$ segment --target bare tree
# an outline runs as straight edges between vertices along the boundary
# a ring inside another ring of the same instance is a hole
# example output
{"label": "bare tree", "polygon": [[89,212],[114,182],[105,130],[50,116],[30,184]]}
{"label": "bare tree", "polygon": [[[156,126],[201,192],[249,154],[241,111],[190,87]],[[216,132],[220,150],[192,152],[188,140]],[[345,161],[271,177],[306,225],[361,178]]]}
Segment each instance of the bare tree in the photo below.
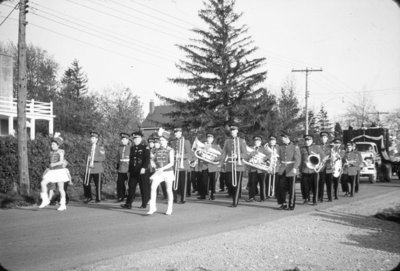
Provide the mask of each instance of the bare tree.
{"label": "bare tree", "polygon": [[367,94],[366,92],[359,92],[356,99],[354,101],[350,101],[346,109],[346,113],[343,116],[342,123],[341,123],[343,127],[350,126],[357,128],[362,126],[362,125],[366,126],[370,126],[372,124],[373,120],[371,113],[376,111],[375,105],[372,100]]}

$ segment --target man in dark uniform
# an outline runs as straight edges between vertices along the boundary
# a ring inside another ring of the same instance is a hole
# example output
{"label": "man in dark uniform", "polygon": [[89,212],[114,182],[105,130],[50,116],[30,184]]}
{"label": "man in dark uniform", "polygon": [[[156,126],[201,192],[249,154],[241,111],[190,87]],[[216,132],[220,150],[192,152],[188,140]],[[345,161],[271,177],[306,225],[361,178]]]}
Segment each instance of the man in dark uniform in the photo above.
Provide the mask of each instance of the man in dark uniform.
{"label": "man in dark uniform", "polygon": [[[266,189],[265,184],[266,172],[262,170],[251,167],[249,169],[249,198],[246,202],[251,202],[255,201],[256,190],[259,183],[260,189],[260,201],[265,201],[266,197]],[[251,158],[250,159],[257,163],[265,163],[268,157],[267,152],[263,146],[262,148],[262,140],[261,136],[254,136],[253,138],[254,142],[254,146],[252,147],[254,151],[250,153]]]}
{"label": "man in dark uniform", "polygon": [[313,194],[313,205],[317,204],[318,185],[319,179],[319,175],[314,168],[310,168],[309,166],[317,166],[315,165],[309,165],[309,155],[315,155],[319,156],[319,163],[324,159],[325,155],[319,146],[313,144],[313,136],[309,135],[304,135],[305,145],[300,149],[301,155],[301,184],[303,200],[305,205],[310,199],[310,190]]}
{"label": "man in dark uniform", "polygon": [[148,198],[150,187],[149,174],[150,152],[149,147],[142,143],[142,138],[143,134],[139,131],[132,133],[133,145],[130,151],[129,172],[130,176],[129,179],[128,192],[128,196],[125,204],[121,204],[122,208],[132,209],[132,202],[134,201],[137,184],[139,183],[140,193],[141,193],[142,203],[139,208],[146,208],[149,198]]}
{"label": "man in dark uniform", "polygon": [[[353,197],[354,193],[356,177],[357,177],[357,169],[361,163],[363,161],[362,160],[359,153],[358,152],[354,152],[353,147],[353,143],[349,141],[346,145],[346,151],[343,157],[343,168],[342,181],[345,187],[346,195],[344,196],[348,196]],[[350,183],[350,188],[348,187],[349,185]]]}
{"label": "man in dark uniform", "polygon": [[103,161],[105,161],[105,151],[103,146],[98,143],[99,139],[99,133],[92,131],[90,134],[91,148],[89,153],[88,162],[88,167],[87,171],[89,172],[88,177],[84,186],[84,194],[85,198],[84,202],[89,203],[92,199],[91,184],[90,186],[91,179],[95,183],[96,191],[96,202],[101,202],[101,192],[102,188],[101,175],[104,171],[103,165]]}
{"label": "man in dark uniform", "polygon": [[277,140],[276,136],[272,135],[270,136],[269,137],[269,141],[265,146],[265,148],[268,154],[268,158],[272,169],[272,172],[268,173],[266,177],[266,190],[267,196],[265,197],[269,198],[273,196],[277,196],[276,189],[277,191],[277,187],[276,183],[277,181],[278,163],[279,149],[279,145],[276,144]]}
{"label": "man in dark uniform", "polygon": [[[357,164],[357,174],[355,180],[355,185],[354,192],[357,193],[359,192],[359,186],[360,174],[362,163],[358,163],[360,164]],[[360,161],[362,161],[362,157],[360,152],[358,151],[356,147],[357,147],[356,142],[352,142],[353,144],[353,152],[360,156],[359,157]]]}
{"label": "man in dark uniform", "polygon": [[128,179],[129,165],[130,147],[131,148],[129,137],[130,137],[128,133],[126,133],[122,132],[121,134],[120,132],[120,138],[121,142],[118,149],[117,162],[117,169],[118,173],[117,184],[117,201],[121,203],[124,199],[126,194],[126,188],[125,181],[129,180]]}
{"label": "man in dark uniform", "polygon": [[[223,149],[223,153],[221,157],[221,163],[227,162],[225,168],[227,185],[232,194],[233,202],[232,207],[237,207],[242,183],[242,175],[244,171],[244,166],[241,160],[247,158],[246,144],[245,140],[238,137],[238,126],[230,126],[231,134],[231,138],[226,139]],[[232,172],[235,171],[236,173]]]}
{"label": "man in dark uniform", "polygon": [[332,185],[332,170],[330,157],[331,153],[331,146],[328,142],[329,133],[324,131],[323,130],[320,134],[321,139],[322,143],[320,147],[324,153],[325,158],[329,160],[325,160],[325,165],[323,166],[319,172],[318,200],[319,202],[323,202],[324,189],[326,183],[328,199],[328,201],[332,201],[332,200],[331,196],[329,199],[329,195],[332,195],[331,191],[328,191],[328,189],[331,189]]}
{"label": "man in dark uniform", "polygon": [[[278,158],[280,163],[278,172],[277,195],[277,199],[280,209],[294,210],[295,206],[296,197],[295,188],[296,175],[298,174],[298,168],[300,164],[300,151],[298,146],[293,144],[290,140],[288,133],[283,132],[281,136],[283,144],[279,146]],[[289,206],[286,199],[288,193],[289,195]]]}
{"label": "man in dark uniform", "polygon": [[178,193],[181,197],[180,203],[183,204],[186,202],[187,182],[187,178],[189,167],[189,162],[192,158],[192,153],[190,144],[189,140],[185,139],[182,135],[182,128],[179,127],[174,129],[175,138],[170,142],[170,146],[174,149],[175,157],[175,165],[174,170],[176,170],[175,174],[176,178],[173,191],[174,197],[174,203],[176,203],[178,198]]}

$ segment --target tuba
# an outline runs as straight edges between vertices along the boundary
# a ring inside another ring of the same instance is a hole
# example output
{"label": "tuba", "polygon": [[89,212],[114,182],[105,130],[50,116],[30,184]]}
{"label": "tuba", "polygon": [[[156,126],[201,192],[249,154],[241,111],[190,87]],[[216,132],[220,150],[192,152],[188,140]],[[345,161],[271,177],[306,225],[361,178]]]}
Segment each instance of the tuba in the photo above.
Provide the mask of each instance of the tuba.
{"label": "tuba", "polygon": [[268,162],[265,162],[266,155],[260,152],[249,147],[246,147],[247,151],[250,155],[250,158],[247,160],[243,159],[243,163],[251,167],[268,172],[272,171],[270,165],[268,165]]}
{"label": "tuba", "polygon": [[313,153],[312,153],[308,156],[306,164],[307,168],[308,168],[317,172],[317,169],[320,168],[321,161],[320,156],[320,155]]}
{"label": "tuba", "polygon": [[196,157],[197,158],[211,164],[218,165],[220,160],[221,152],[215,149],[210,147],[211,148],[198,148],[194,153]]}

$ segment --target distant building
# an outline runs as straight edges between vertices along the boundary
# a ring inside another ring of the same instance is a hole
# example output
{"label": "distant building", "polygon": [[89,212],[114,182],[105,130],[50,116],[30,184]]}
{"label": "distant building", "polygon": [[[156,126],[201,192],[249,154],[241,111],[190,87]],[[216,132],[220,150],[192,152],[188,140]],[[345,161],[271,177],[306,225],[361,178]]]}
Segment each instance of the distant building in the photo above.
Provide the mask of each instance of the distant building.
{"label": "distant building", "polygon": [[[17,127],[17,99],[13,97],[13,60],[11,56],[0,53],[0,136],[14,135]],[[27,126],[31,139],[35,138],[35,125],[36,120],[45,120],[49,122],[49,134],[53,134],[54,125],[53,104],[52,102],[43,102],[37,101],[33,100],[27,100],[26,110]]]}
{"label": "distant building", "polygon": [[165,105],[155,106],[153,100],[150,100],[149,107],[149,113],[143,122],[142,121],[141,129],[145,137],[147,138],[152,134],[157,131],[159,127],[164,127],[171,125],[171,124],[173,120],[169,117],[166,114],[170,113],[176,110],[173,105]]}

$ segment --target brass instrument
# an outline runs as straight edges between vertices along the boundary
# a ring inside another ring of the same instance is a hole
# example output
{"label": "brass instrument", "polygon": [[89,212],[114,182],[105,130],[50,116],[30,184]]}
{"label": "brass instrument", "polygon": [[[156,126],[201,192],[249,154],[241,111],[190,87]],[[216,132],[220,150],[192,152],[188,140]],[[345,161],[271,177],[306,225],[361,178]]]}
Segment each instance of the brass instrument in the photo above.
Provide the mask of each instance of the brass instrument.
{"label": "brass instrument", "polygon": [[239,164],[240,160],[240,149],[238,149],[239,145],[239,138],[233,138],[233,151],[232,149],[231,156],[227,158],[229,159],[230,157],[231,161],[231,166],[232,182],[232,186],[235,187],[237,186],[237,165],[240,165],[241,165],[241,163]]}
{"label": "brass instrument", "polygon": [[306,166],[310,169],[314,170],[317,173],[324,167],[326,163],[330,158],[330,156],[326,156],[321,162],[320,156],[319,154],[311,153],[308,157],[306,164]]}
{"label": "brass instrument", "polygon": [[88,185],[90,180],[89,181],[90,173],[90,169],[94,167],[94,161],[95,149],[96,145],[93,144],[91,148],[91,152],[87,159],[85,174],[84,181],[84,185]]}
{"label": "brass instrument", "polygon": [[175,173],[175,177],[173,185],[173,189],[176,191],[178,189],[179,175],[179,169],[183,169],[184,167],[183,161],[184,157],[184,137],[181,138],[177,140],[179,140],[178,146],[178,150],[176,154],[174,173]]}
{"label": "brass instrument", "polygon": [[258,151],[251,148],[247,148],[247,150],[250,154],[251,157],[250,158],[248,161],[244,160],[243,161],[244,164],[259,170],[262,170],[268,172],[271,170],[270,165],[269,167],[268,162],[264,162],[266,155]]}
{"label": "brass instrument", "polygon": [[199,159],[211,164],[218,165],[221,154],[222,153],[212,148],[202,149],[203,148],[198,148],[194,153],[197,158],[195,161],[196,161]]}
{"label": "brass instrument", "polygon": [[[276,169],[277,165],[278,167],[278,158],[279,156],[277,152],[276,148],[272,149],[271,150],[270,166],[271,170],[269,176],[269,182],[268,180],[269,185],[268,187],[267,196],[272,197],[275,195],[275,181],[276,175],[275,177]],[[272,185],[272,189],[271,187]]]}
{"label": "brass instrument", "polygon": [[339,149],[340,145],[334,146],[336,145],[334,145],[331,150],[331,165],[333,173],[332,172],[333,177],[337,178],[341,175],[343,170],[342,165],[342,161],[339,153]]}

